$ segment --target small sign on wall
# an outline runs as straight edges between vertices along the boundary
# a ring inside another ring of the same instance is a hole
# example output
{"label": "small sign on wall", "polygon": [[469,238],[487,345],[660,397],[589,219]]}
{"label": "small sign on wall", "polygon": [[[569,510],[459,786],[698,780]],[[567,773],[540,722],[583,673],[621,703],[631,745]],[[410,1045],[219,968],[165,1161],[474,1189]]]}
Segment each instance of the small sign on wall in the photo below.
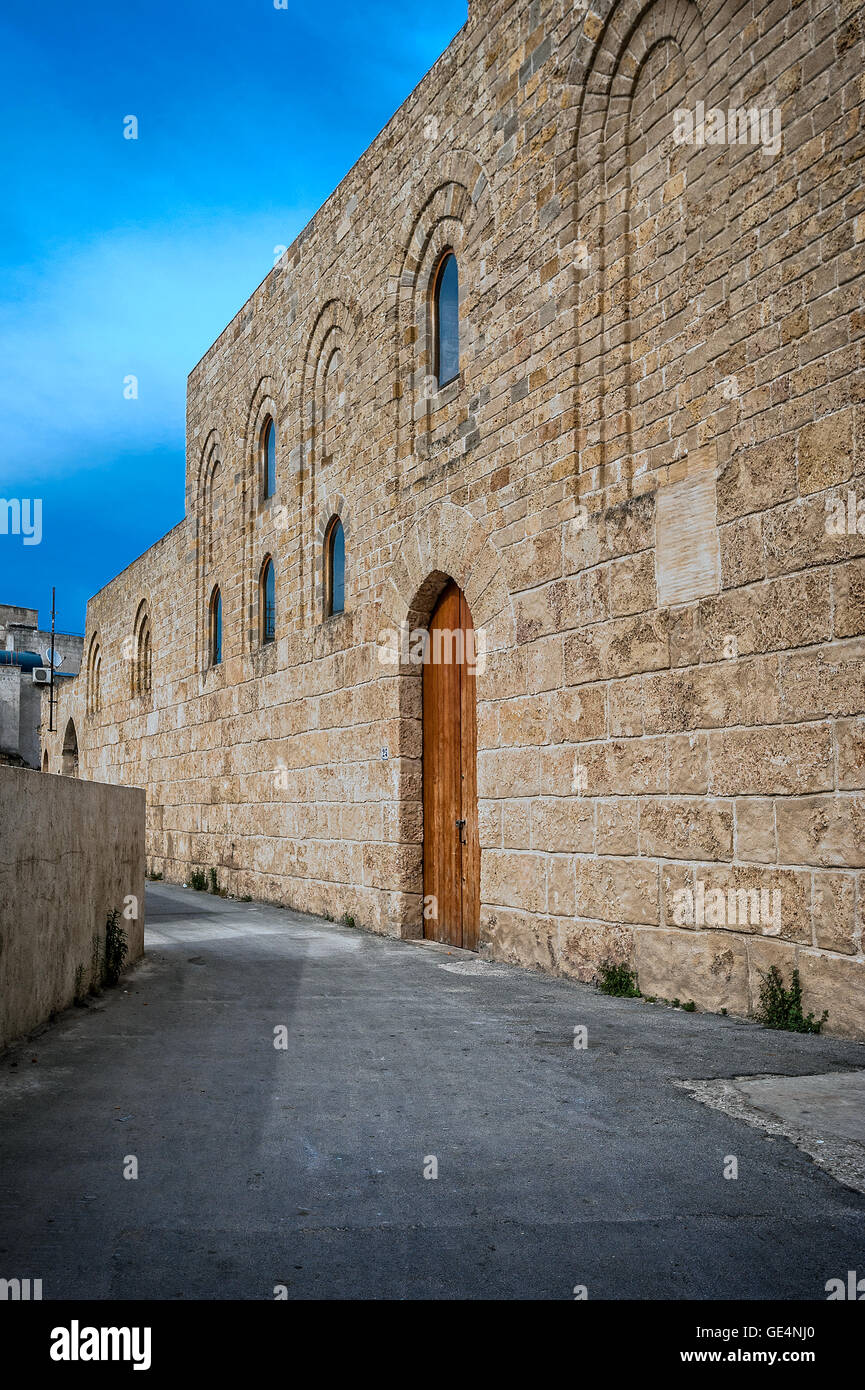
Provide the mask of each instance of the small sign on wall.
{"label": "small sign on wall", "polygon": [[658,601],[661,606],[680,604],[717,593],[720,581],[720,564],[715,475],[713,468],[704,466],[707,461],[694,459],[689,474],[659,489],[657,497],[657,521],[656,554]]}
{"label": "small sign on wall", "polygon": [[380,752],[381,760],[387,760],[389,757],[389,750],[387,746],[382,746]]}

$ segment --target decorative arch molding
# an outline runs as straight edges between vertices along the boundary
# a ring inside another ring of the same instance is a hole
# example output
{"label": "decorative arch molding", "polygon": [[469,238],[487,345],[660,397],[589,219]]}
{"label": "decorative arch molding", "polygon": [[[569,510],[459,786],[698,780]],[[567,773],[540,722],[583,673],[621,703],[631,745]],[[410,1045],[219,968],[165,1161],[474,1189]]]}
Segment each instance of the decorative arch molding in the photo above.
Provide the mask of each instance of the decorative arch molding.
{"label": "decorative arch molding", "polygon": [[484,295],[491,290],[495,279],[494,233],[495,211],[492,189],[482,165],[466,150],[451,151],[438,162],[435,175],[404,220],[395,239],[387,290],[387,314],[395,329],[389,377],[397,380],[399,389],[394,404],[396,429],[399,439],[427,437],[439,390],[435,377],[430,299],[435,270],[447,250],[455,252],[460,278],[461,362],[470,365],[483,341]]}
{"label": "decorative arch molding", "polygon": [[214,463],[220,462],[224,456],[219,429],[214,427],[209,430],[199,452],[199,458],[196,472],[195,485],[196,512],[200,525],[203,514],[203,510],[209,479],[212,473]]}
{"label": "decorative arch molding", "polygon": [[316,545],[322,544],[332,520],[337,518],[341,521],[347,542],[351,535],[350,520],[347,514],[345,499],[341,493],[333,493],[321,499],[315,531]]}
{"label": "decorative arch molding", "polygon": [[99,712],[102,705],[102,644],[98,628],[92,633],[88,648],[86,667],[86,715],[93,716]]}
{"label": "decorative arch molding", "polygon": [[[637,86],[654,51],[667,42],[681,54],[682,78],[690,91],[707,76],[705,25],[700,7],[694,0],[600,0],[589,19],[595,28],[577,48],[568,79],[574,100],[575,256],[574,334],[577,347],[576,445],[581,473],[579,495],[601,491],[612,503],[631,496],[634,471],[634,413],[636,406],[632,312],[635,259],[633,161],[641,155],[631,136],[632,109]],[[586,354],[578,326],[593,303],[601,331],[589,337],[599,348],[590,360]],[[688,152],[679,146],[681,166],[687,164]],[[667,141],[673,147],[672,122]]]}
{"label": "decorative arch molding", "polygon": [[515,646],[516,628],[511,598],[500,553],[483,528],[467,509],[445,501],[430,506],[401,540],[398,555],[392,563],[384,584],[381,602],[381,625],[398,631],[405,623],[412,629],[426,626],[441,590],[449,579],[454,580],[464,592],[476,629],[484,628],[487,653]]}
{"label": "decorative arch molding", "polygon": [[257,609],[259,598],[259,576],[263,557],[257,557],[261,541],[256,529],[256,521],[264,505],[262,494],[262,463],[261,450],[263,431],[268,418],[272,420],[275,432],[276,462],[276,489],[272,502],[273,506],[289,506],[293,500],[288,489],[289,441],[287,437],[288,410],[279,403],[288,401],[288,383],[284,374],[280,379],[262,371],[250,396],[242,428],[243,465],[242,472],[241,507],[242,525],[241,530],[240,611],[248,616],[242,639],[245,649],[255,651],[259,649]]}
{"label": "decorative arch molding", "polygon": [[150,697],[152,692],[152,622],[149,601],[145,598],[139,603],[133,627],[133,645],[131,665],[131,696]]}
{"label": "decorative arch molding", "polygon": [[594,0],[592,12],[587,18],[582,42],[577,44],[568,77],[568,87],[573,93],[578,119],[574,124],[575,146],[580,146],[589,128],[583,122],[590,118],[594,127],[603,124],[603,117],[598,115],[608,106],[610,91],[618,81],[632,85],[650,49],[665,38],[675,38],[686,52],[699,36],[705,61],[705,27],[700,6],[693,0]]}
{"label": "decorative arch molding", "polygon": [[327,367],[336,349],[342,353],[347,369],[346,410],[350,403],[356,404],[360,393],[361,351],[363,320],[358,307],[347,299],[332,297],[324,304],[317,317],[309,337],[303,359],[301,373],[301,420],[303,460],[306,472],[314,474],[322,453],[321,431],[324,381]]}
{"label": "decorative arch molding", "polygon": [[209,430],[200,450],[195,482],[195,554],[196,576],[195,586],[196,596],[196,650],[202,650],[202,643],[207,641],[203,630],[201,612],[205,593],[208,589],[208,580],[214,569],[214,535],[215,531],[214,504],[214,489],[219,470],[223,467],[223,448],[219,430],[214,427]]}
{"label": "decorative arch molding", "polygon": [[213,561],[213,553],[215,522],[214,510],[216,481],[220,470],[223,466],[223,453],[218,431],[214,429],[210,431],[202,451],[198,474],[196,518],[197,522],[197,550],[199,569],[205,573]]}
{"label": "decorative arch molding", "polygon": [[362,372],[363,318],[356,302],[345,296],[326,299],[309,333],[301,369],[301,460],[299,478],[299,506],[301,522],[300,592],[308,596],[309,616],[314,624],[321,621],[320,589],[322,580],[321,553],[318,531],[322,511],[328,508],[326,521],[334,513],[334,497],[328,498],[329,492],[351,461],[346,457],[335,459],[332,466],[323,454],[321,428],[323,416],[325,373],[335,351],[341,352],[346,381],[343,407],[346,417],[359,409],[362,393]]}
{"label": "decorative arch molding", "polygon": [[435,176],[428,179],[426,187],[404,218],[395,239],[388,284],[388,309],[393,312],[405,288],[411,289],[430,229],[440,218],[450,218],[460,221],[469,232],[481,229],[496,221],[494,197],[486,172],[475,156],[467,150],[457,149],[448,152],[436,162]]}
{"label": "decorative arch molding", "polygon": [[262,375],[258,380],[251,397],[243,427],[244,455],[244,521],[248,524],[252,522],[261,500],[261,440],[264,427],[268,418],[272,418],[276,434],[276,455],[277,477],[285,477],[285,463],[288,456],[287,442],[285,438],[285,411],[281,411],[277,402],[286,398],[273,376]]}

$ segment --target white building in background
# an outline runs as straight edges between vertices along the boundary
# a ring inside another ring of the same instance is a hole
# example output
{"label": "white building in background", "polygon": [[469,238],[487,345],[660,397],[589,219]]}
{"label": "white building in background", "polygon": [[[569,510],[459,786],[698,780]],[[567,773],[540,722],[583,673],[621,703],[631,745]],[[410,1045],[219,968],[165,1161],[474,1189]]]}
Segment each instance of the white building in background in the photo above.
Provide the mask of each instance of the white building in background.
{"label": "white building in background", "polygon": [[[0,603],[0,763],[28,766],[37,769],[41,766],[40,725],[44,717],[47,730],[50,672],[51,631],[40,629],[38,610]],[[56,698],[57,688],[79,672],[84,644],[82,635],[55,632],[53,644],[57,663],[54,676]]]}

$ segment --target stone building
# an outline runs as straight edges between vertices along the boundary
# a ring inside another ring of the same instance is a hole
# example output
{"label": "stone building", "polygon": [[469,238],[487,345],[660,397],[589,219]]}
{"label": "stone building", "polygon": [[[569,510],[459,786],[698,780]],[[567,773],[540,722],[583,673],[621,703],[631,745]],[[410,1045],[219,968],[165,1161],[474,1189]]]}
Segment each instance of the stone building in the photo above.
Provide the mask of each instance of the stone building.
{"label": "stone building", "polygon": [[[147,787],[149,868],[176,882],[214,867],[223,887],[403,937],[433,935],[490,956],[590,980],[604,958],[630,961],[645,992],[747,1015],[767,966],[801,970],[807,1008],[829,1009],[829,1030],[865,1036],[865,456],[863,439],[865,48],[859,3],[715,0],[470,0],[468,23],[189,376],[185,519],[89,602],[83,673],[65,697],[51,770],[75,738],[84,777]],[[414,632],[464,636],[464,664],[415,660]],[[458,363],[452,308],[458,284]]]}
{"label": "stone building", "polygon": [[[46,728],[50,722],[47,694],[51,676],[49,664],[52,641],[51,630],[39,629],[38,610],[0,603],[0,763],[39,769],[42,763],[40,727],[44,716]],[[78,673],[81,663],[83,640],[81,635],[55,632],[53,642],[55,655],[54,694],[56,700],[60,686]]]}

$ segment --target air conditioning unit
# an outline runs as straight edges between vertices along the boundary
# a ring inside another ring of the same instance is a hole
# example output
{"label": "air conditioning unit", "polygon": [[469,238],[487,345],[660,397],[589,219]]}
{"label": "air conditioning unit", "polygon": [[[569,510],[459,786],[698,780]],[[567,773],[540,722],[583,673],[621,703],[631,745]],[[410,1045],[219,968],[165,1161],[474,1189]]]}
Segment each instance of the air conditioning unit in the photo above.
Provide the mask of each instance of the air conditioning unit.
{"label": "air conditioning unit", "polygon": [[50,669],[45,667],[35,667],[32,672],[33,684],[50,684],[51,676]]}

